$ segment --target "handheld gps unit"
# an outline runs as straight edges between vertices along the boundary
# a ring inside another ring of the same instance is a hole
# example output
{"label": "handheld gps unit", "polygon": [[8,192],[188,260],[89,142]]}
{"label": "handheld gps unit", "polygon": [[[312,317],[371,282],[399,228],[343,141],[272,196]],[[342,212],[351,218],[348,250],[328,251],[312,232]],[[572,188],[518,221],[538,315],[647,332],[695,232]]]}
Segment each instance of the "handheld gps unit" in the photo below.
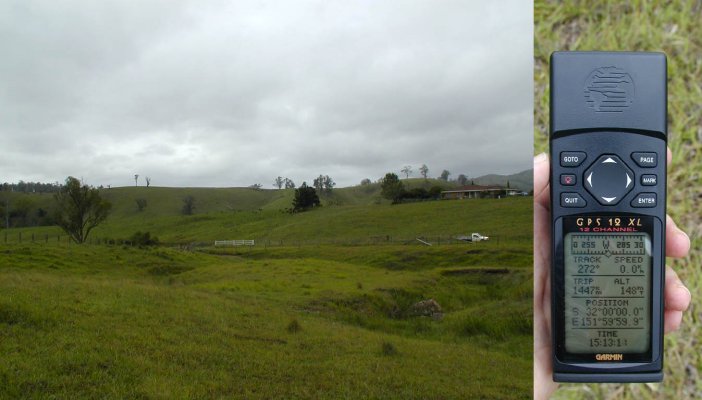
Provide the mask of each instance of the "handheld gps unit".
{"label": "handheld gps unit", "polygon": [[551,274],[553,362],[553,379],[558,382],[655,382],[663,379],[663,295],[665,262],[667,93],[666,84],[666,56],[661,53],[626,52],[554,52],[551,57],[550,84],[550,180],[552,223],[552,267]]}

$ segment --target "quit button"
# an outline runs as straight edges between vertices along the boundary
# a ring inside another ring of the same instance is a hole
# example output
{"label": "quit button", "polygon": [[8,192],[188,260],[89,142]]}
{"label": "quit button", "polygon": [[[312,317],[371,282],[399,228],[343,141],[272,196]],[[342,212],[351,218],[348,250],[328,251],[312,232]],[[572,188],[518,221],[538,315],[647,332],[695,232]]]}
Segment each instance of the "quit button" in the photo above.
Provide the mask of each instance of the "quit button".
{"label": "quit button", "polygon": [[587,205],[586,201],[577,193],[561,193],[561,207],[568,208],[581,208]]}

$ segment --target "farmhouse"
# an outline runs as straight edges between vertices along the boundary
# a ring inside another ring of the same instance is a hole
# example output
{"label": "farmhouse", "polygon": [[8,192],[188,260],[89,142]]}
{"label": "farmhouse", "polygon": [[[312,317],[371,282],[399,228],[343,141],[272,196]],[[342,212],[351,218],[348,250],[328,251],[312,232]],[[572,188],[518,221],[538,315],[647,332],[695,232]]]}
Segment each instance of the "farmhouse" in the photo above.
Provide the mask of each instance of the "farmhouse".
{"label": "farmhouse", "polygon": [[499,198],[507,196],[513,196],[520,193],[519,189],[512,189],[496,185],[490,185],[486,186],[480,185],[467,185],[462,187],[450,190],[442,191],[441,196],[442,199],[456,199],[479,198]]}

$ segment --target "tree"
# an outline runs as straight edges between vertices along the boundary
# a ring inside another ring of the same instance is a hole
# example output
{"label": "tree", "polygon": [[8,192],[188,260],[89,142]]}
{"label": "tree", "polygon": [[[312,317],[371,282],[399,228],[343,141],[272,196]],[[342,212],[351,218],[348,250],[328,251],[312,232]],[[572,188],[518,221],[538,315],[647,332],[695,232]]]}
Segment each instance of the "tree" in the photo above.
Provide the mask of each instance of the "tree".
{"label": "tree", "polygon": [[333,188],[336,184],[330,176],[326,175],[325,175],[323,183],[324,189],[325,192],[330,193],[333,189]]}
{"label": "tree", "polygon": [[251,189],[257,190],[261,190],[263,186],[262,184],[258,183],[247,186]]}
{"label": "tree", "polygon": [[510,189],[510,183],[508,179],[507,181],[506,188],[509,189]]}
{"label": "tree", "polygon": [[422,165],[419,169],[419,171],[423,178],[426,180],[428,176],[429,170],[429,169],[426,164],[422,164]]}
{"label": "tree", "polygon": [[146,208],[147,204],[147,200],[143,198],[137,198],[135,200],[139,212],[143,211]]}
{"label": "tree", "polygon": [[460,174],[457,179],[457,181],[460,185],[464,186],[466,185],[468,180],[465,174]]}
{"label": "tree", "polygon": [[295,193],[292,205],[292,212],[301,212],[320,205],[321,204],[318,196],[314,187],[307,186],[306,182],[304,182],[299,188],[295,190]]}
{"label": "tree", "polygon": [[28,218],[31,212],[34,207],[33,201],[29,198],[24,195],[15,201],[14,208],[12,212],[13,215],[17,220],[16,224],[20,226],[26,226],[30,225]]}
{"label": "tree", "polygon": [[450,173],[448,170],[444,169],[441,174],[440,177],[441,180],[448,181]]}
{"label": "tree", "polygon": [[401,199],[404,192],[404,186],[397,175],[393,173],[387,173],[382,180],[381,187],[381,195],[385,198],[392,201],[393,204],[398,203]]}
{"label": "tree", "polygon": [[147,176],[145,177],[147,189],[150,186],[151,178]]}
{"label": "tree", "polygon": [[372,182],[369,178],[365,178],[360,182],[361,186],[363,186],[370,185]]}
{"label": "tree", "polygon": [[135,182],[135,187],[138,186],[138,182],[139,174],[135,174],[134,176]]}
{"label": "tree", "polygon": [[285,189],[293,189],[295,188],[295,184],[291,179],[287,178],[285,178],[284,181],[284,185]]}
{"label": "tree", "polygon": [[183,198],[183,202],[182,213],[185,215],[192,215],[194,211],[195,207],[195,198],[191,195],[189,195]]}
{"label": "tree", "polygon": [[323,182],[324,176],[320,174],[318,177],[313,180],[313,186],[315,189],[316,190],[320,192],[323,190]]}
{"label": "tree", "polygon": [[410,177],[409,176],[412,172],[412,167],[409,165],[405,165],[400,171],[406,175],[406,178]]}
{"label": "tree", "polygon": [[330,176],[326,175],[320,175],[316,178],[315,178],[313,182],[313,186],[318,192],[322,193],[331,193],[331,192],[336,184]]}
{"label": "tree", "polygon": [[285,181],[283,180],[285,179],[280,176],[278,176],[274,181],[273,186],[279,188],[277,189],[282,189],[284,185]]}
{"label": "tree", "polygon": [[57,205],[55,219],[56,223],[77,243],[84,243],[90,232],[107,218],[112,207],[110,203],[101,197],[98,190],[87,185],[82,185],[78,179],[69,176],[66,180],[64,185],[54,196]]}

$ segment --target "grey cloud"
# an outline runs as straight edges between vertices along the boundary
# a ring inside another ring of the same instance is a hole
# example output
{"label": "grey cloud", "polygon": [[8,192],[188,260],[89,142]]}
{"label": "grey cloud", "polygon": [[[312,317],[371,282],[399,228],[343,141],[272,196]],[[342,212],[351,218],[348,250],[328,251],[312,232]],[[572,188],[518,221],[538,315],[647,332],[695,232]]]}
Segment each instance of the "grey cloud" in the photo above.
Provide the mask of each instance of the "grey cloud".
{"label": "grey cloud", "polygon": [[0,46],[5,52],[0,68],[0,138],[11,155],[0,159],[0,180],[62,181],[68,174],[82,176],[92,184],[130,185],[134,173],[151,176],[154,184],[178,186],[243,186],[260,181],[267,188],[275,175],[289,176],[298,183],[329,173],[341,185],[355,184],[365,177],[375,179],[406,164],[427,164],[435,176],[443,169],[471,175],[516,172],[530,167],[532,135],[532,3],[515,0],[507,2],[426,1],[370,2],[230,2],[218,1],[80,2],[71,5],[32,1],[0,6]]}

